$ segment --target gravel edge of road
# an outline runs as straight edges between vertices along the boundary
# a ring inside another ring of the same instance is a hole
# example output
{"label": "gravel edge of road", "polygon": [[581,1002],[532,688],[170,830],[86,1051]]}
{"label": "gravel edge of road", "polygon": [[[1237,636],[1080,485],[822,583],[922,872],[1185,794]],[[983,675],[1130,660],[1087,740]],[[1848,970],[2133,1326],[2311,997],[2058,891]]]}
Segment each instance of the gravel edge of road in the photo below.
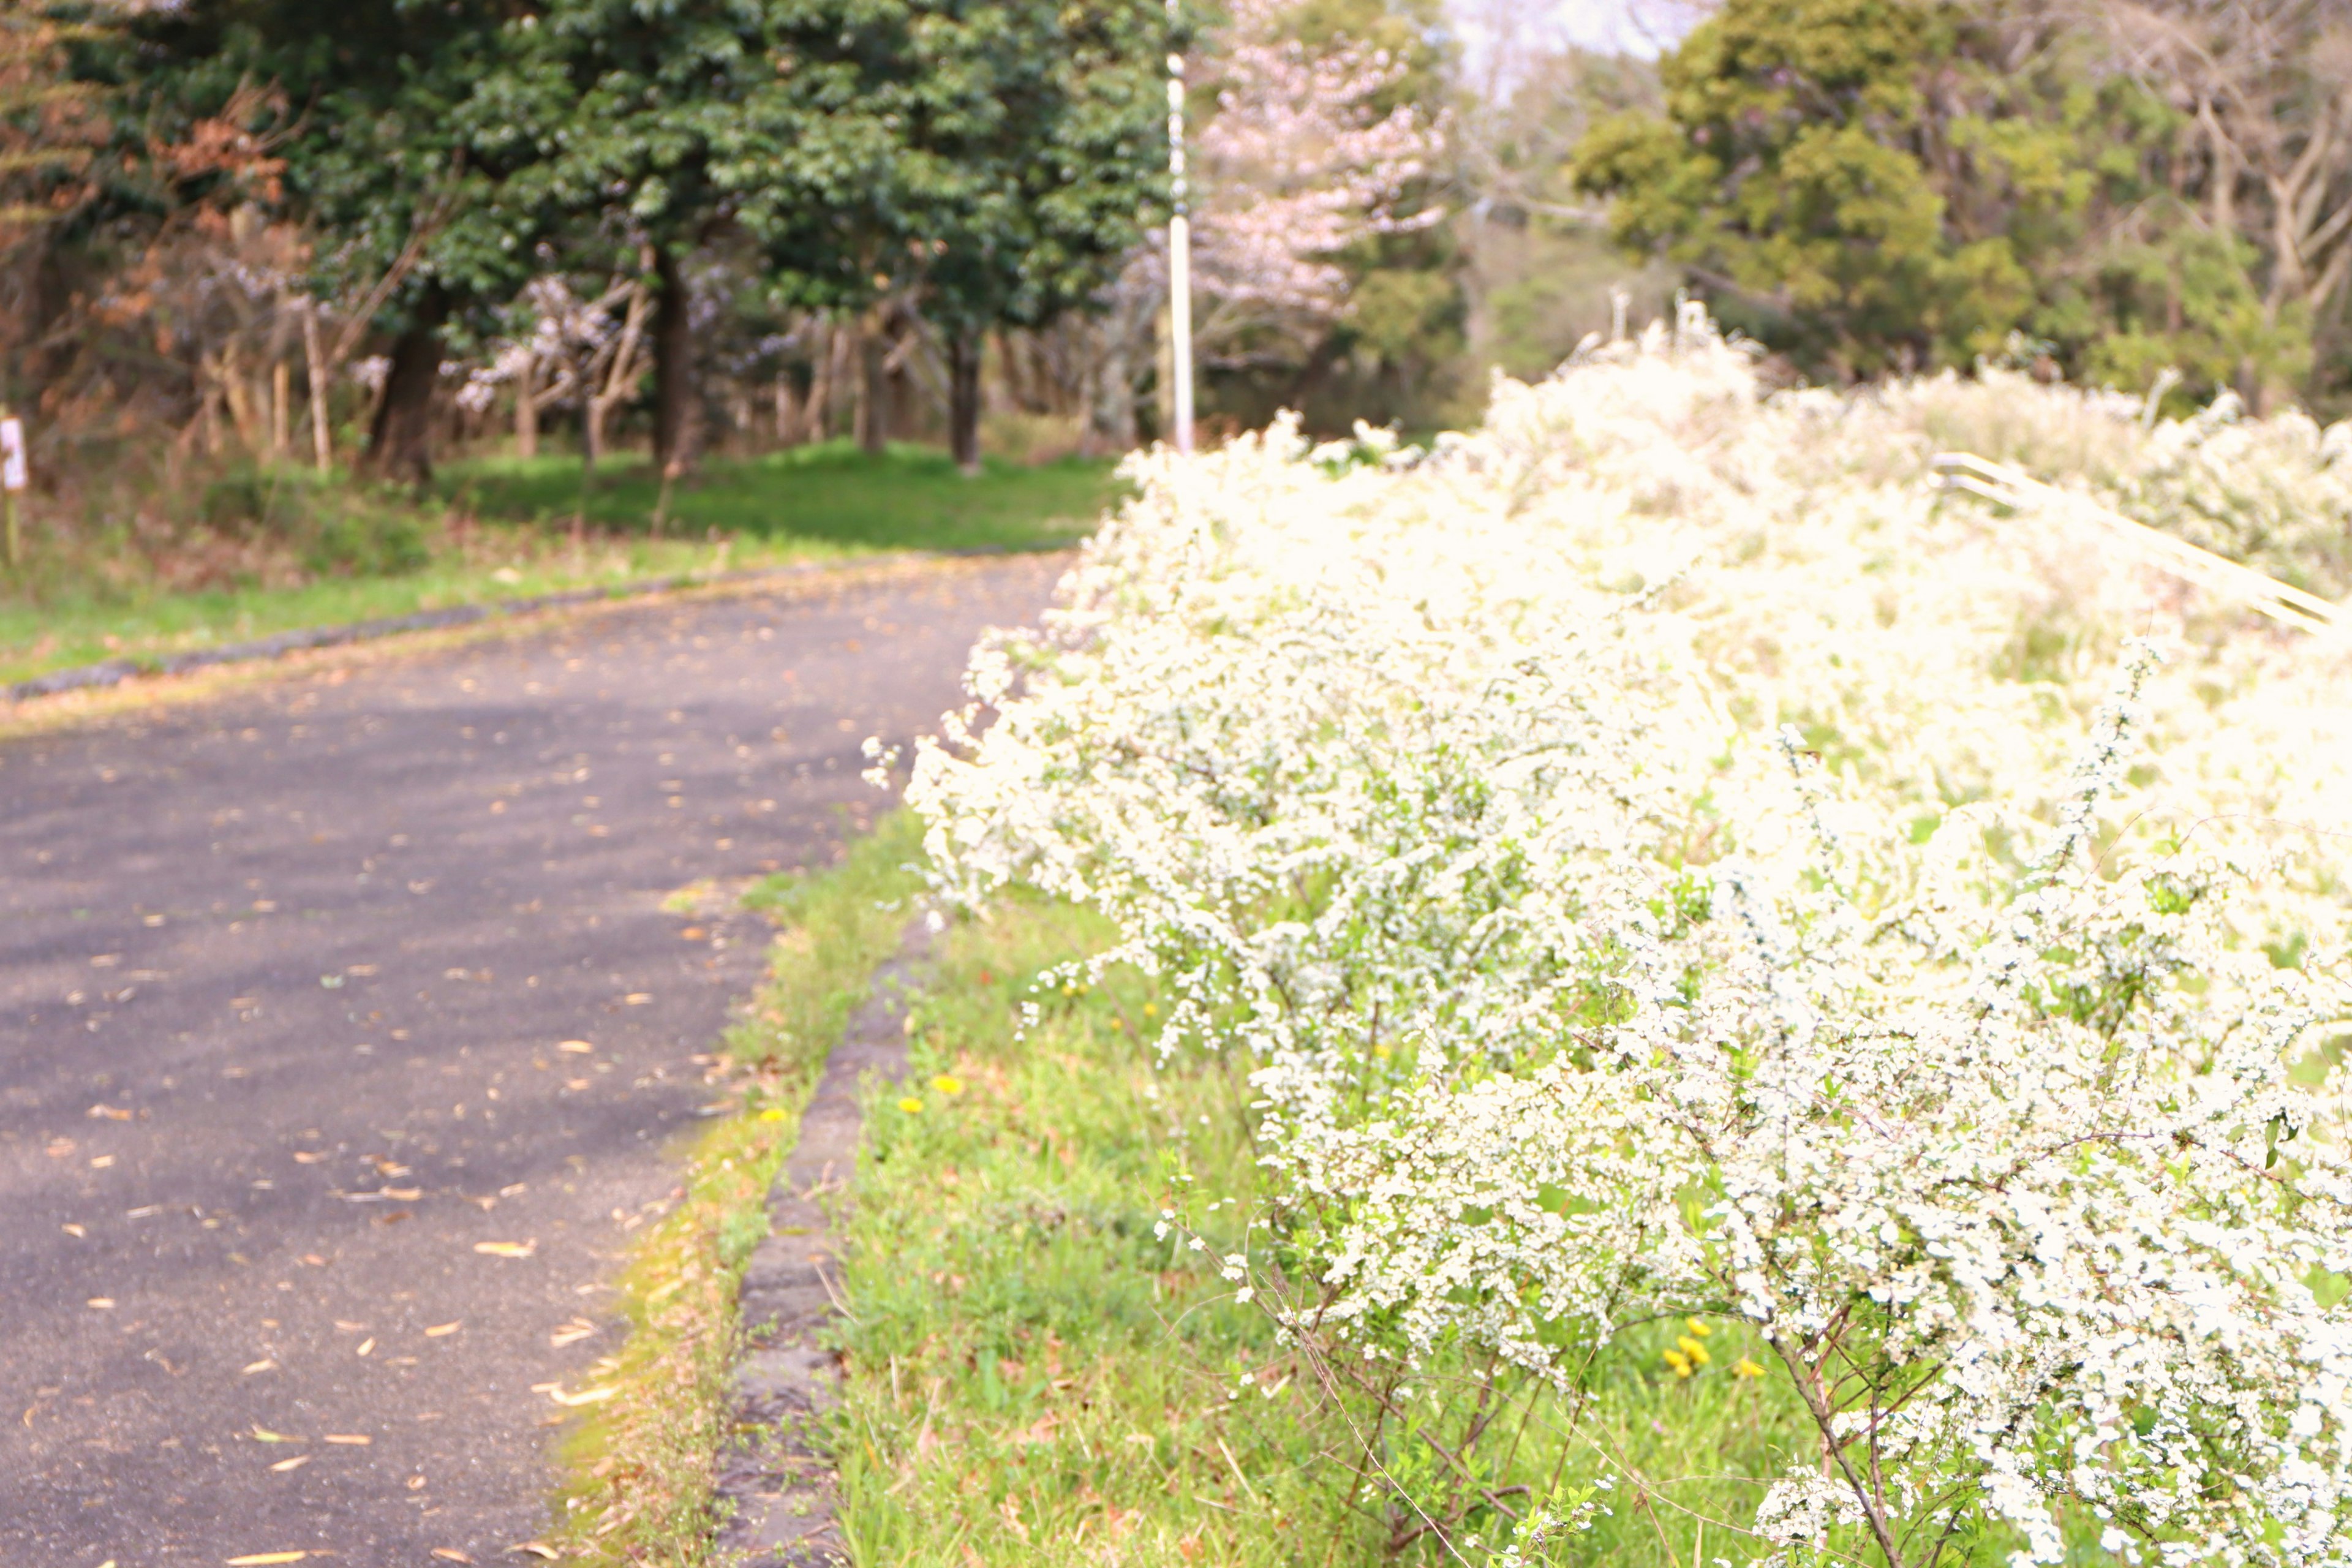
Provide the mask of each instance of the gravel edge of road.
{"label": "gravel edge of road", "polygon": [[0,694],[11,705],[79,690],[115,687],[139,678],[180,675],[215,666],[269,659],[298,652],[369,641],[415,631],[436,630],[582,605],[614,602],[681,590],[747,584],[818,575],[840,570],[1031,553],[1050,553],[1067,545],[983,546],[967,549],[901,552],[794,563],[782,566],[712,574],[683,574],[625,584],[455,606],[340,625],[292,630],[259,639],[191,651],[149,661],[121,658],[55,671],[9,685]]}
{"label": "gravel edge of road", "polygon": [[771,1233],[753,1251],[740,1285],[740,1313],[746,1346],[732,1380],[735,1437],[720,1458],[718,1495],[734,1505],[718,1543],[738,1568],[842,1568],[849,1560],[835,1518],[837,1489],[816,1430],[838,1403],[838,1364],[823,1334],[844,1307],[840,1256],[863,1130],[860,1091],[869,1077],[895,1087],[907,1072],[906,1008],[931,948],[931,919],[919,914],[903,929],[897,952],[875,972],[866,998],[827,1058],[822,1078],[800,1121],[797,1142],[772,1184],[767,1205]]}

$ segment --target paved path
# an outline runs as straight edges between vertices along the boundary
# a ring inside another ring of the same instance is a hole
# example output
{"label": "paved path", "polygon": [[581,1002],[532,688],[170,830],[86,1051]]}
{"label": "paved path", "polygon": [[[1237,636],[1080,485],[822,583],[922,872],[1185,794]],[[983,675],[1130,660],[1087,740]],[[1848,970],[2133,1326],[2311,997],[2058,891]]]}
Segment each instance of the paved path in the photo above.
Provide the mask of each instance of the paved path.
{"label": "paved path", "polygon": [[572,1386],[615,1340],[601,1285],[635,1230],[673,1195],[667,1146],[711,1097],[698,1063],[761,971],[760,934],[745,923],[662,912],[663,898],[689,883],[823,861],[876,796],[857,778],[866,735],[911,736],[953,700],[963,652],[981,626],[1028,619],[1059,566],[1035,559],[944,567],[812,595],[681,600],[598,613],[477,646],[308,675],[218,701],[0,746],[0,1559],[52,1568],[221,1563],[239,1554],[311,1550],[350,1567],[436,1563],[435,1548],[488,1565],[543,1529],[554,1404],[533,1384]]}

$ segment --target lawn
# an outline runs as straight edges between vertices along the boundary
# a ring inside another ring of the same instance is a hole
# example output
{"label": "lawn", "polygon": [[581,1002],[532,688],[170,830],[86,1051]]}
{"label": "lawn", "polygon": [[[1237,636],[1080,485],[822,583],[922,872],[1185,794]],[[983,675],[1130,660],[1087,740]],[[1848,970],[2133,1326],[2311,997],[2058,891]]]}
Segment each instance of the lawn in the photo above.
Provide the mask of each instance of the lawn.
{"label": "lawn", "polygon": [[[1109,465],[1078,458],[1029,468],[991,462],[976,479],[962,476],[944,452],[901,446],[877,458],[841,441],[708,465],[700,479],[674,487],[662,531],[682,538],[707,538],[712,529],[740,542],[786,543],[800,551],[1022,549],[1068,542],[1088,531],[1110,495]],[[562,524],[582,510],[580,464],[572,457],[486,458],[448,468],[443,485],[455,504],[486,520]],[[659,476],[647,460],[603,466],[584,510],[592,527],[630,536],[650,533],[660,490]]]}
{"label": "lawn", "polygon": [[697,479],[676,487],[660,535],[652,528],[659,479],[642,458],[606,463],[587,500],[585,528],[572,529],[583,501],[576,458],[483,458],[449,464],[425,503],[366,497],[363,509],[380,528],[390,508],[403,508],[413,545],[395,558],[406,570],[330,569],[292,585],[249,581],[201,592],[163,592],[143,584],[147,573],[80,573],[32,596],[0,592],[0,684],[108,658],[152,659],[284,631],[665,576],[705,574],[902,551],[1055,548],[1083,537],[1115,493],[1109,463],[1077,459],[1034,467],[991,463],[978,478],[963,478],[942,453],[901,446],[877,458],[839,442],[742,460],[713,459]]}

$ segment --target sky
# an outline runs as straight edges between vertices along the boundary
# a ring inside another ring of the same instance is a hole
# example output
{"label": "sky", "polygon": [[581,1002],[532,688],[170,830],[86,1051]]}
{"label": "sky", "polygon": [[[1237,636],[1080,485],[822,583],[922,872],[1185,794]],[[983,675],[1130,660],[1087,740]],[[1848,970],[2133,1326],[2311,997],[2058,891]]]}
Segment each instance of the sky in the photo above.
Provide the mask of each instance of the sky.
{"label": "sky", "polygon": [[1507,55],[1519,49],[1570,44],[1653,57],[1685,33],[1704,9],[1703,0],[1448,0],[1447,11],[1476,75],[1481,76],[1491,54],[1499,47]]}

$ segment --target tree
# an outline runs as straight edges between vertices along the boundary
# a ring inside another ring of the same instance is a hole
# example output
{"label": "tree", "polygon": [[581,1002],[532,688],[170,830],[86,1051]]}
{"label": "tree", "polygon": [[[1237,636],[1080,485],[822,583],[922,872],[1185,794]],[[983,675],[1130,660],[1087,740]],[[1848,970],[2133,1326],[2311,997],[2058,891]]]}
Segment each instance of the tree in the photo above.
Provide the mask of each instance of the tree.
{"label": "tree", "polygon": [[1581,189],[1612,198],[1611,226],[1627,247],[1670,260],[1733,322],[1811,371],[1843,379],[2023,351],[2077,376],[2146,384],[2162,364],[2189,372],[2192,391],[2244,378],[2294,377],[2308,359],[2291,289],[2270,303],[2256,282],[2259,245],[2241,224],[2211,221],[2200,198],[2194,106],[2115,52],[2099,0],[1731,0],[1661,63],[1664,113],[1621,113],[1596,123],[1578,143],[1571,167]]}
{"label": "tree", "polygon": [[760,0],[557,0],[523,34],[507,69],[481,83],[467,116],[473,145],[483,156],[515,165],[499,199],[512,229],[540,237],[570,232],[574,245],[627,255],[644,249],[652,300],[650,340],[655,384],[654,449],[656,462],[670,475],[692,466],[702,438],[689,258],[732,223],[740,193],[738,172],[801,128],[776,90],[774,8]]}
{"label": "tree", "polygon": [[[1204,35],[1186,74],[1194,88],[1188,164],[1193,252],[1194,346],[1202,364],[1216,371],[1291,376],[1312,364],[1350,311],[1354,282],[1381,265],[1380,241],[1429,236],[1446,216],[1429,190],[1443,161],[1444,122],[1428,106],[1437,89],[1424,20],[1370,0],[1240,0]],[[1170,292],[1164,237],[1156,232],[1136,249],[1101,299],[1089,419],[1096,440],[1116,448],[1132,445],[1137,436],[1135,398]]]}
{"label": "tree", "polygon": [[1146,0],[1072,9],[1050,0],[1000,0],[937,13],[911,32],[919,69],[913,77],[906,203],[918,258],[925,251],[923,311],[948,339],[950,450],[967,474],[979,471],[979,378],[983,335],[1003,326],[1042,327],[1094,299],[1139,240],[1146,205],[1161,197],[1166,161],[1160,54],[1167,30],[1162,9]]}
{"label": "tree", "polygon": [[[443,331],[459,312],[509,296],[522,279],[526,258],[491,199],[506,169],[478,156],[467,137],[466,108],[478,82],[494,74],[528,20],[517,0],[460,0],[436,5],[404,0],[360,0],[325,17],[311,0],[193,0],[141,14],[134,100],[149,129],[174,135],[239,103],[257,103],[253,84],[268,83],[271,144],[283,167],[282,209],[320,237],[308,281],[318,294],[356,301],[356,319],[331,357],[341,358],[370,328],[390,332],[389,370],[375,406],[363,468],[383,477],[421,483],[431,475],[429,414],[443,357]],[[256,132],[250,110],[237,131]]]}
{"label": "tree", "polygon": [[[1411,95],[1396,92],[1415,68],[1399,41],[1373,42],[1340,30],[1308,44],[1297,9],[1276,0],[1243,0],[1218,40],[1213,74],[1216,107],[1199,127],[1198,284],[1205,306],[1197,330],[1203,356],[1230,364],[1303,359],[1346,308],[1349,290],[1346,254],[1380,237],[1430,228],[1444,216],[1442,207],[1415,200],[1418,185],[1437,170],[1444,129]],[[1368,32],[1367,17],[1346,17]]]}
{"label": "tree", "polygon": [[89,171],[97,153],[112,137],[99,85],[76,79],[67,55],[71,46],[94,35],[89,26],[72,26],[26,10],[0,12],[0,263],[6,263],[13,298],[4,314],[5,366],[0,368],[0,395],[16,395],[48,379],[46,354],[37,346],[44,327],[59,313],[65,281],[49,237],[93,202],[99,191]]}
{"label": "tree", "polygon": [[2322,0],[2149,0],[2094,5],[2092,19],[2104,26],[2123,67],[2181,116],[2179,182],[2186,222],[2203,240],[2207,265],[2238,272],[2230,281],[2252,319],[2246,323],[2247,350],[2229,370],[2258,409],[2295,361],[2289,342],[2332,326],[2341,338],[2340,308],[2352,275],[2352,15]]}
{"label": "tree", "polygon": [[1574,155],[1580,185],[1615,197],[1615,232],[1633,248],[1660,248],[1724,301],[1725,315],[1846,376],[1991,352],[2024,319],[2032,289],[2005,241],[1961,242],[1946,225],[1947,205],[1916,150],[1928,134],[1928,103],[1918,79],[1951,65],[1957,38],[1951,15],[1908,0],[1736,0],[1698,27],[1662,68],[1667,116],[1619,115],[1595,125]]}
{"label": "tree", "polygon": [[992,326],[1043,324],[1089,300],[1135,238],[1165,163],[1159,66],[1167,29],[1161,8],[1145,0],[1071,8],[1045,0],[782,0],[761,113],[779,133],[745,142],[726,173],[745,225],[779,268],[779,290],[798,306],[863,317],[868,386],[866,440],[878,447],[883,330],[919,316],[948,337],[951,432],[961,462],[976,462],[980,341]]}

